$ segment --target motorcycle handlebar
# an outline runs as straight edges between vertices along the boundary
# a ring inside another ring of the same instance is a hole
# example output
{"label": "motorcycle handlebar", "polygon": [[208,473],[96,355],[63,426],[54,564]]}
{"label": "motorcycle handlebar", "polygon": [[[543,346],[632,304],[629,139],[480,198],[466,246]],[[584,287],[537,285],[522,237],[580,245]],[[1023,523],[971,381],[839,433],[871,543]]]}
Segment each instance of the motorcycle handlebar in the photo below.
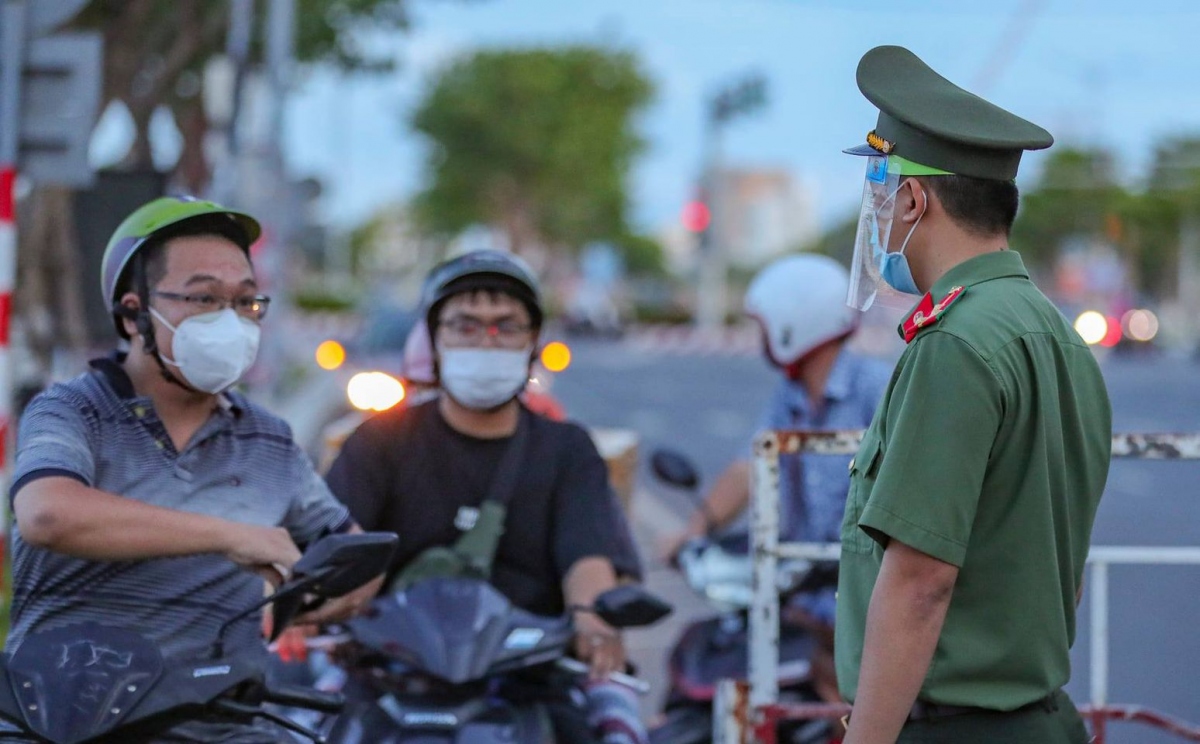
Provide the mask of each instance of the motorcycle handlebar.
{"label": "motorcycle handlebar", "polygon": [[[651,687],[648,682],[623,672],[612,672],[607,677],[612,681],[625,686],[641,694],[646,694],[650,692]],[[579,674],[587,674],[591,668],[586,664],[576,659],[563,657],[557,660],[556,665],[569,672]]]}
{"label": "motorcycle handlebar", "polygon": [[263,690],[263,701],[290,707],[297,707],[325,713],[339,713],[345,705],[345,697],[339,692],[329,692],[301,686],[271,684]]}

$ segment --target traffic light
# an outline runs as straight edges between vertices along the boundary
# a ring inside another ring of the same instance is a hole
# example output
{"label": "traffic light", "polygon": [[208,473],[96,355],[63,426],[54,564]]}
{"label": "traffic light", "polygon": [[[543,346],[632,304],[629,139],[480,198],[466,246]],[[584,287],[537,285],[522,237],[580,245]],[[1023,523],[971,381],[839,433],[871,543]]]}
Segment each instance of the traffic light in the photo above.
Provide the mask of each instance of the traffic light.
{"label": "traffic light", "polygon": [[711,222],[711,213],[707,204],[703,200],[695,199],[685,205],[682,215],[682,222],[685,229],[692,233],[702,233],[707,229]]}

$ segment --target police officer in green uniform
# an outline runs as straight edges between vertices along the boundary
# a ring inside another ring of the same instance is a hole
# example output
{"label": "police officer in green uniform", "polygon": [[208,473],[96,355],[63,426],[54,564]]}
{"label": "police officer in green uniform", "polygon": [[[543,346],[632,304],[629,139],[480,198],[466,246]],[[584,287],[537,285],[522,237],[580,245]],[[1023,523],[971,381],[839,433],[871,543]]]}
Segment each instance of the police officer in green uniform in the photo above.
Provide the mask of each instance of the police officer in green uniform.
{"label": "police officer in green uniform", "polygon": [[858,64],[857,85],[881,113],[865,144],[847,151],[869,158],[849,301],[865,310],[881,280],[899,291],[923,297],[899,329],[908,344],[850,469],[851,484],[843,526],[836,638],[837,674],[842,695],[853,704],[844,743],[937,742],[1086,742],[1081,718],[1061,688],[1070,676],[1069,659],[1091,530],[1109,468],[1112,412],[1098,364],[1068,322],[1031,281],[1020,256],[1006,245],[1019,200],[1014,181],[1022,151],[1049,147],[1053,139],[1045,130],[953,85],[904,48],[886,45],[869,51]]}

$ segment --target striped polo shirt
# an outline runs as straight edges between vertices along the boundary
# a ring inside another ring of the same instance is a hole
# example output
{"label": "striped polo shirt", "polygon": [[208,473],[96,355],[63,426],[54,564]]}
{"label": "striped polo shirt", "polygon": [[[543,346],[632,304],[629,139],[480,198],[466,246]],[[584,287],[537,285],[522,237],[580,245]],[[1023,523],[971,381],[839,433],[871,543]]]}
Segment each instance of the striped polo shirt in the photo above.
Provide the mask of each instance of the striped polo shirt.
{"label": "striped polo shirt", "polygon": [[[182,451],[177,451],[149,398],[137,396],[118,356],[93,361],[89,372],[46,390],[29,403],[20,423],[12,496],[33,479],[50,476],[71,477],[93,488],[154,505],[256,525],[285,527],[300,546],[326,533],[349,528],[349,512],[333,496],[296,443],[286,422],[235,392],[218,396],[219,406]],[[102,562],[81,559],[31,546],[21,539],[19,525],[14,525],[12,539],[14,560],[12,622],[6,649],[15,650],[27,634],[70,623],[91,621],[134,629],[158,643],[165,656],[189,655],[207,648],[225,619],[263,597],[263,579],[216,554],[132,561]],[[227,651],[262,647],[259,616],[238,622],[227,634]]]}

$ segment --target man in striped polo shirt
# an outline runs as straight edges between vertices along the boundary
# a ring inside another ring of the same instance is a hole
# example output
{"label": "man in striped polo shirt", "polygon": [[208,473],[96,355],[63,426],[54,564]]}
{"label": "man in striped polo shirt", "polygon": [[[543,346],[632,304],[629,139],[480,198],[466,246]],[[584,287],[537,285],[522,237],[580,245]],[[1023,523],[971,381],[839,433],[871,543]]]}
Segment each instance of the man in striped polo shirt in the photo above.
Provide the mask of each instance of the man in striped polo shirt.
{"label": "man in striped polo shirt", "polygon": [[[226,618],[262,597],[264,577],[277,584],[299,557],[301,546],[328,532],[357,530],[347,511],[330,493],[283,421],[230,389],[254,361],[268,299],[258,292],[248,251],[261,229],[252,217],[195,199],[160,198],[136,210],[116,229],[103,258],[101,290],[129,352],[92,362],[89,372],[46,390],[30,403],[20,423],[16,468],[10,495],[15,513],[13,621],[6,648],[12,653],[28,635],[84,620],[132,628],[156,642],[166,657],[203,653]],[[257,742],[291,741],[274,731],[243,723],[204,719],[175,727],[154,741]],[[264,653],[259,617],[238,622],[227,635],[226,651]],[[369,585],[307,617],[314,622],[341,619],[370,598],[378,587]]]}

